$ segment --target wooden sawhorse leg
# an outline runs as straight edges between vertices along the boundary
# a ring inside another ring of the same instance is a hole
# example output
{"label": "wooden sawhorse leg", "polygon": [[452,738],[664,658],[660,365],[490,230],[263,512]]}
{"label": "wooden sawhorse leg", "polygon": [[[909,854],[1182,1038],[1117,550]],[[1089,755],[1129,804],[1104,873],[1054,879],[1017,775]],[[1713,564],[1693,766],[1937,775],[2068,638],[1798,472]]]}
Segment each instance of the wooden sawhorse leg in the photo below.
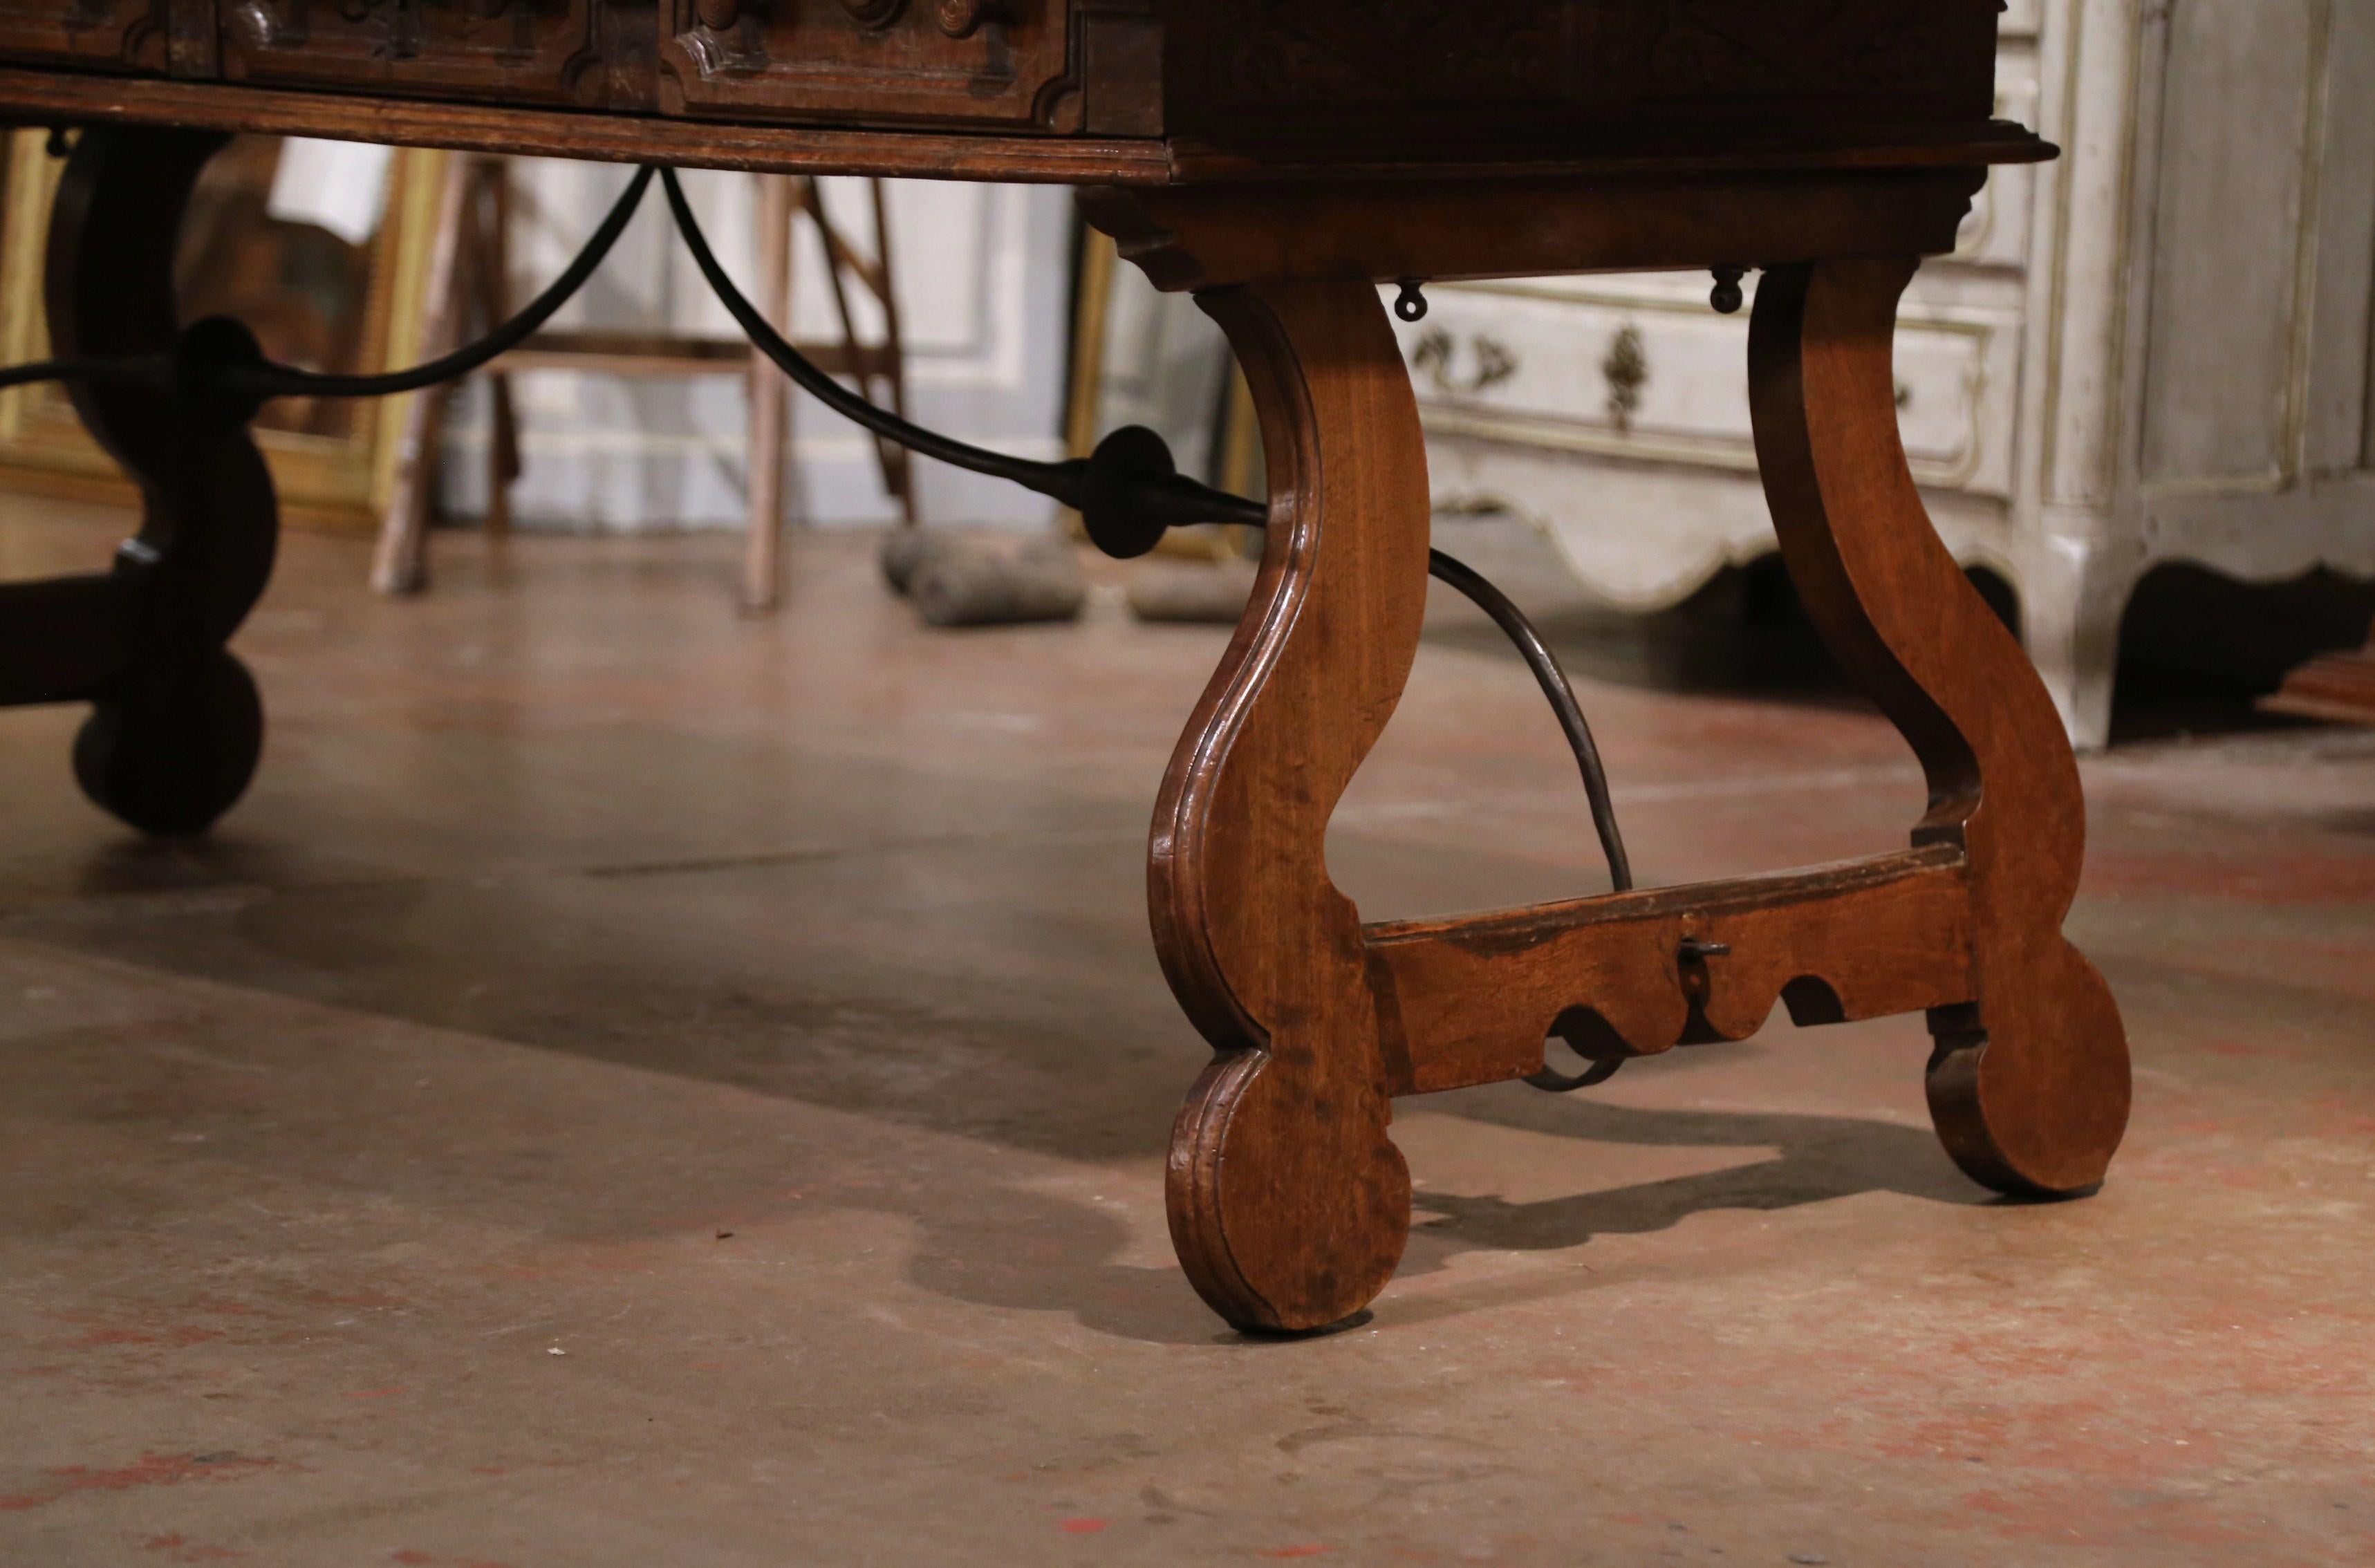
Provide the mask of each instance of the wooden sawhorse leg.
{"label": "wooden sawhorse leg", "polygon": [[[140,488],[144,509],[141,531],[120,548],[111,572],[0,586],[0,706],[88,701],[94,707],[74,747],[75,775],[90,799],[134,827],[160,836],[202,831],[243,794],[260,757],[264,720],[254,681],[224,645],[266,588],[277,548],[277,503],[269,474],[244,425],[146,385],[71,383],[72,402],[88,430]],[[47,253],[47,322],[58,358],[160,353],[176,341],[172,273],[176,236],[191,189],[205,162],[228,138],[219,134],[126,126],[87,129],[72,150],[55,198]]]}
{"label": "wooden sawhorse leg", "polygon": [[[1601,1060],[1754,1034],[1780,1000],[1801,1025],[1926,1011],[1935,1041],[1928,1091],[1942,1140],[1967,1173],[2003,1192],[2070,1196],[2099,1184],[2127,1122],[2129,1086],[2125,1035],[2107,986],[2060,932],[2078,878],[2085,820],[2074,760],[2041,682],[1932,531],[1896,432],[1891,349],[1896,301],[1920,253],[1948,248],[1973,171],[1677,191],[1357,192],[1271,213],[1262,193],[1100,197],[1091,212],[1161,284],[1191,289],[1230,334],[1261,415],[1274,501],[1262,573],[1245,619],[1174,760],[1152,828],[1150,897],[1156,944],[1175,992],[1217,1052],[1178,1119],[1167,1170],[1172,1232],[1191,1282],[1220,1314],[1244,1329],[1299,1332],[1344,1321],[1391,1279],[1410,1229],[1410,1173],[1388,1134],[1393,1098],[1533,1076],[1554,1032]],[[1909,740],[1927,771],[1932,802],[1908,850],[1849,865],[1431,922],[1366,925],[1326,874],[1324,835],[1336,803],[1392,713],[1415,654],[1426,587],[1429,504],[1422,431],[1407,372],[1372,279],[1700,263],[1780,254],[1759,292],[1750,367],[1757,446],[1788,565],[1829,645]],[[1463,250],[1475,235],[1518,235],[1516,254]]]}

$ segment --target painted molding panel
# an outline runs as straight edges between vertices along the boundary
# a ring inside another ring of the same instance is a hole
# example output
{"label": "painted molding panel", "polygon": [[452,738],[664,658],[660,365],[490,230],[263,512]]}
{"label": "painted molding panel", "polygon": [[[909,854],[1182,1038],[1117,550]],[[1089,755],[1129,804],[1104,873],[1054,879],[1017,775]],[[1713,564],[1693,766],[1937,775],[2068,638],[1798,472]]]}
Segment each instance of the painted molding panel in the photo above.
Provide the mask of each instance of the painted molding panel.
{"label": "painted molding panel", "polygon": [[[2121,619],[2137,580],[2159,561],[2194,561],[2247,581],[2276,581],[2319,567],[2375,575],[2375,4],[2357,0],[2012,0],[2002,15],[1996,112],[2031,125],[2064,150],[2061,162],[1997,171],[1975,203],[1956,255],[1926,264],[1907,299],[1896,346],[1903,436],[1931,508],[1958,559],[1996,568],[2016,586],[2030,653],[2076,739],[2096,746],[2108,735]],[[1436,288],[1431,318],[1404,337],[1421,389],[1438,500],[1452,506],[1505,505],[1550,533],[1586,586],[1610,601],[1652,608],[1691,594],[1716,571],[1774,548],[1750,461],[1742,324],[1708,313],[1707,277],[1671,276]]]}
{"label": "painted molding panel", "polygon": [[[1424,328],[1403,335],[1429,432],[1598,457],[1755,471],[1746,390],[1746,315],[1718,316],[1701,295],[1674,293],[1601,277],[1512,284],[1445,285],[1429,291],[1433,308]],[[1897,340],[1900,424],[1918,479],[1927,485],[2008,497],[2018,348],[2017,316],[2004,312],[1915,310],[1901,318]]]}

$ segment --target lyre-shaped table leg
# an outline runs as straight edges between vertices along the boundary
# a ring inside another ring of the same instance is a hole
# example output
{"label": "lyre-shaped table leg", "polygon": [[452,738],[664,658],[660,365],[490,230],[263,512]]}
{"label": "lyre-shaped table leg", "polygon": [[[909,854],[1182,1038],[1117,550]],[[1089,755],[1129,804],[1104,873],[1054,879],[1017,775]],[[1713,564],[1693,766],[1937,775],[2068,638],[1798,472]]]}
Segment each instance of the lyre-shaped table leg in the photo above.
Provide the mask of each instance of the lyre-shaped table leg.
{"label": "lyre-shaped table leg", "polygon": [[1388,1137],[1389,1095],[1378,1006],[1356,909],[1329,880],[1323,847],[1331,811],[1394,710],[1414,659],[1426,594],[1429,508],[1423,434],[1405,368],[1376,289],[1357,280],[1232,287],[1200,296],[1232,339],[1261,416],[1274,501],[1264,567],[1246,617],[1176,756],[1156,811],[1149,887],[1157,947],[1176,993],[1219,1054],[1193,1091],[1175,1130],[1167,1184],[1172,1232],[1191,1281],[1214,1309],[1241,1328],[1301,1331],[1334,1324],[1363,1308],[1390,1279],[1408,1236],[1411,1191],[1407,1167]]}
{"label": "lyre-shaped table leg", "polygon": [[[143,524],[106,576],[8,585],[8,613],[48,625],[52,609],[71,606],[43,646],[21,658],[13,642],[0,673],[0,702],[91,700],[94,710],[75,742],[75,774],[90,799],[136,828],[160,835],[201,831],[237,801],[253,777],[261,749],[264,719],[254,679],[224,645],[265,590],[277,551],[277,506],[271,477],[243,422],[151,385],[79,382],[68,389],[82,423],[142,491]],[[168,351],[177,340],[172,274],[181,218],[200,170],[228,137],[210,132],[100,125],[83,132],[69,159],[54,203],[47,258],[47,324],[58,356],[101,358]]]}
{"label": "lyre-shaped table leg", "polygon": [[1961,843],[1969,860],[1974,1003],[1933,1010],[1929,1098],[1940,1136],[1957,1162],[1977,1180],[2004,1192],[2047,1195],[2080,1193],[2098,1185],[2123,1133],[2131,1102],[2128,1052],[2119,1011],[2100,974],[2061,934],[2079,882],[2085,835],[2084,805],[2073,750],[2040,679],[1934,534],[1908,466],[1897,426],[1892,350],[1897,301],[1915,266],[1911,258],[1837,261],[1773,269],[1761,283],[1752,335],[1752,396],[1758,456],[1786,560],[1804,602],[1836,656],[1908,737],[1927,772],[1931,804],[1915,841]]}

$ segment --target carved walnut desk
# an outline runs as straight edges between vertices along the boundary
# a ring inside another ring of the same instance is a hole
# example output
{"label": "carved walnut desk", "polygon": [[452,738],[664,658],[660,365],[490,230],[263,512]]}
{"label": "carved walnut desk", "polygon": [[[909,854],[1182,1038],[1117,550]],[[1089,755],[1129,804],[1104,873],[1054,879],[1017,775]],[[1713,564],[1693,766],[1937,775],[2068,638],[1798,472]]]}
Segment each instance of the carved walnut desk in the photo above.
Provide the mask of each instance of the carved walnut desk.
{"label": "carved walnut desk", "polygon": [[[1930,1103],[1946,1149],[1971,1176],[2008,1194],[2078,1195],[2101,1182],[2130,1108],[2123,1026],[2104,981],[2060,932],[2080,875],[2084,811],[2072,753],[2040,681],[1932,534],[1899,444],[1891,364],[1896,301],[1922,256],[1945,252],[1989,165],[2051,156],[2028,132],[1990,119],[1997,0],[0,0],[0,119],[77,129],[52,227],[47,310],[59,356],[177,358],[168,258],[190,181],[228,132],[272,132],[661,164],[1069,183],[1092,187],[1091,215],[1163,289],[1192,291],[1233,339],[1261,410],[1272,498],[1260,585],[1160,789],[1150,859],[1152,931],[1174,991],[1217,1052],[1178,1120],[1168,1168],[1171,1227],[1190,1279],[1218,1313],[1248,1329],[1314,1329],[1356,1314],[1389,1281],[1410,1227],[1411,1179],[1388,1130],[1394,1098],[1542,1075],[1554,1035],[1596,1064],[1754,1032],[1779,1001],[1801,1025],[1925,1011]],[[1368,925],[1328,877],[1323,839],[1334,805],[1390,717],[1414,658],[1430,563],[1425,443],[1379,282],[1652,268],[1760,269],[1748,370],[1762,474],[1790,572],[1831,648],[1920,754],[1931,800],[1904,851],[1846,866],[1432,922]],[[0,587],[0,701],[91,703],[76,773],[98,802],[148,831],[198,831],[237,799],[254,767],[263,721],[253,682],[223,646],[266,584],[274,553],[274,497],[242,418],[167,376],[74,384],[81,417],[143,488],[146,522],[105,574]]]}

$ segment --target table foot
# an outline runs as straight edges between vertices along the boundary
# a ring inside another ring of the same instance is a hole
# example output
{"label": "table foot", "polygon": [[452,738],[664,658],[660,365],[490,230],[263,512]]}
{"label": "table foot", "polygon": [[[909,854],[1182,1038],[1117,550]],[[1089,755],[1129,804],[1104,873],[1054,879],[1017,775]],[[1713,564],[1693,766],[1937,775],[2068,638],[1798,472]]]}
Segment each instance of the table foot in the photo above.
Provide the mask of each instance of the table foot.
{"label": "table foot", "polygon": [[73,751],[74,776],[90,800],[129,825],[158,837],[204,832],[245,793],[260,759],[264,724],[260,694],[244,665],[219,647],[198,655],[185,666],[137,666],[110,686],[77,735]]}
{"label": "table foot", "polygon": [[[43,634],[0,637],[0,703],[90,701],[94,710],[75,742],[75,774],[88,796],[131,826],[159,836],[195,833],[207,828],[245,792],[261,751],[264,717],[254,680],[224,646],[268,582],[277,543],[277,503],[268,472],[242,421],[159,388],[127,382],[74,382],[68,391],[84,425],[141,489],[143,525],[107,574],[7,585],[3,601],[12,620]],[[175,241],[190,191],[206,161],[227,138],[214,133],[109,125],[84,131],[68,160],[53,207],[47,261],[47,319],[55,353],[63,358],[136,355],[171,349],[177,336],[172,284]]]}

